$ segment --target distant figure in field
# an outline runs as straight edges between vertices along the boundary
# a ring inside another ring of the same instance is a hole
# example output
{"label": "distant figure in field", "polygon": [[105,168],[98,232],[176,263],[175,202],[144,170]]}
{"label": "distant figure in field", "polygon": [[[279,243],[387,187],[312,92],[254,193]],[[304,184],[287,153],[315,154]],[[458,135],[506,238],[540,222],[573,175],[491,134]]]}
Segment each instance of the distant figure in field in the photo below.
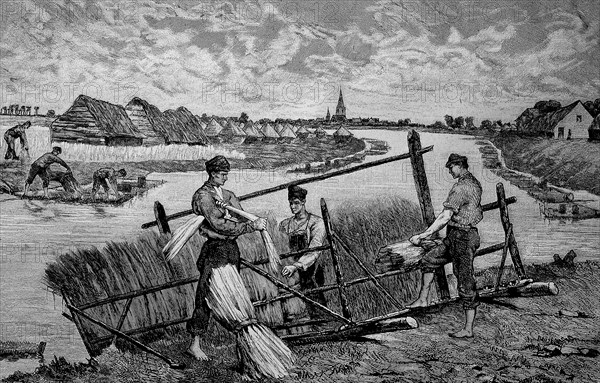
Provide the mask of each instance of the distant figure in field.
{"label": "distant figure in field", "polygon": [[434,276],[434,271],[447,263],[452,262],[458,281],[458,292],[462,302],[466,318],[464,328],[459,331],[448,335],[457,338],[472,338],[476,309],[479,305],[476,288],[473,263],[475,253],[480,245],[480,237],[476,225],[483,219],[483,212],[481,204],[482,188],[480,183],[468,170],[467,157],[452,153],[447,161],[446,166],[453,178],[458,180],[451,189],[447,198],[443,205],[444,209],[430,226],[425,231],[410,238],[410,242],[415,245],[420,245],[421,241],[429,237],[447,226],[446,235],[442,243],[426,253],[422,260],[422,268],[423,274],[421,290],[418,299],[406,307],[411,308],[427,306],[427,299]]}
{"label": "distant figure in field", "polygon": [[117,188],[117,177],[124,177],[128,174],[125,169],[121,169],[117,171],[112,168],[102,168],[95,171],[93,175],[92,200],[96,201],[96,195],[100,188],[102,186],[108,199],[110,195],[109,191],[112,191],[116,198],[120,197]]}
{"label": "distant figure in field", "polygon": [[50,175],[48,173],[49,168],[53,163],[57,163],[64,167],[68,173],[72,174],[72,171],[65,161],[58,156],[62,153],[61,147],[53,147],[52,152],[47,153],[38,158],[37,160],[32,163],[28,177],[26,180],[24,192],[22,197],[26,197],[29,191],[31,184],[38,175],[43,181],[44,198],[48,198],[48,188],[50,179]]}
{"label": "distant figure in field", "polygon": [[17,138],[19,139],[21,144],[22,150],[28,152],[29,148],[25,130],[31,126],[31,121],[26,121],[25,123],[17,125],[7,130],[4,135],[4,139],[7,144],[7,150],[5,156],[5,160],[18,160],[19,158],[16,153],[15,148],[15,142]]}
{"label": "distant figure in field", "polygon": [[[290,209],[294,215],[282,221],[279,225],[279,231],[285,233],[288,237],[290,251],[294,252],[324,245],[326,234],[323,218],[307,212],[305,204],[306,200],[307,190],[295,185],[288,187],[288,198]],[[300,290],[309,290],[325,285],[324,269],[319,260],[322,251],[315,251],[296,257],[293,264],[282,268],[282,275],[289,278],[298,273],[298,283]],[[326,305],[325,297],[323,292],[305,294],[310,298],[321,304]],[[308,316],[314,319],[320,315],[320,311],[311,305],[307,305]]]}

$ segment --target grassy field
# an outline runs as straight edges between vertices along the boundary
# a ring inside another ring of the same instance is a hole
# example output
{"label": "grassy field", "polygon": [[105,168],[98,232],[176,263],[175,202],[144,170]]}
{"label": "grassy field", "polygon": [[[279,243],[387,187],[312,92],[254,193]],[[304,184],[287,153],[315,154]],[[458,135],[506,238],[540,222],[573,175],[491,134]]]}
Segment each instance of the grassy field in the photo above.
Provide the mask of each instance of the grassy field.
{"label": "grassy field", "polygon": [[507,167],[547,179],[551,184],[575,190],[586,190],[600,196],[600,143],[583,140],[559,140],[542,138],[520,137],[513,135],[498,135],[489,138],[497,148],[501,150]]}

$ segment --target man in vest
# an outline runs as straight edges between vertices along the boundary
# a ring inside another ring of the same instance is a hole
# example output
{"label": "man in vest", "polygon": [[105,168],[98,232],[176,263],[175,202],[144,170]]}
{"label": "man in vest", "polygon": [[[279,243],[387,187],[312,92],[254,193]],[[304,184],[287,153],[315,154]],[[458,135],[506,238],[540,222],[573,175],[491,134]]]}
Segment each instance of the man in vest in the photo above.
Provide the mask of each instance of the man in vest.
{"label": "man in vest", "polygon": [[427,306],[427,299],[436,268],[452,262],[458,281],[458,292],[463,304],[466,318],[464,328],[457,332],[448,335],[457,338],[472,338],[476,309],[479,304],[477,297],[473,263],[475,253],[480,245],[480,238],[476,225],[483,219],[483,211],[481,205],[482,188],[480,183],[468,170],[468,164],[467,157],[453,153],[445,164],[453,178],[458,180],[451,189],[447,198],[443,205],[444,209],[438,216],[432,225],[422,233],[412,236],[409,241],[417,246],[424,240],[447,226],[446,236],[441,244],[428,252],[422,259],[422,269],[423,273],[422,286],[418,299],[406,307],[411,308]]}
{"label": "man in vest", "polygon": [[[326,237],[325,225],[322,218],[306,211],[306,200],[307,190],[295,185],[288,188],[288,198],[290,209],[294,215],[282,221],[279,226],[279,230],[287,235],[290,251],[294,252],[323,245]],[[324,269],[319,260],[322,251],[308,252],[295,258],[293,264],[282,268],[283,277],[293,278],[297,272],[297,281],[294,287],[303,290],[309,290],[325,285]],[[306,296],[326,306],[325,296],[323,292],[309,293]],[[308,304],[308,316],[314,319],[320,315],[320,311]]]}
{"label": "man in vest", "polygon": [[28,152],[29,149],[25,130],[29,128],[31,125],[30,121],[26,121],[25,123],[17,125],[7,130],[4,135],[4,138],[7,144],[7,150],[5,156],[6,161],[11,159],[18,160],[19,158],[16,153],[15,148],[15,142],[17,138],[20,140],[22,150]]}

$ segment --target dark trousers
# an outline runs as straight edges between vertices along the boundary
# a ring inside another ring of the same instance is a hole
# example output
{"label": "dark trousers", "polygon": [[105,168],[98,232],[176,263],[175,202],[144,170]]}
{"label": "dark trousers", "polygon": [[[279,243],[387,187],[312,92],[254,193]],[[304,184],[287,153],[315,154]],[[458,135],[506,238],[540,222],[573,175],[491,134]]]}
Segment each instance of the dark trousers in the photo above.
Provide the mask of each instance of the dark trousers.
{"label": "dark trousers", "polygon": [[229,264],[235,265],[239,271],[240,265],[240,253],[239,248],[235,240],[208,239],[204,244],[197,262],[197,267],[200,273],[199,279],[196,291],[195,305],[192,317],[186,324],[187,331],[194,336],[203,334],[208,327],[211,311],[206,301],[207,296],[210,288],[209,283],[211,275],[213,269]]}
{"label": "dark trousers", "polygon": [[5,135],[5,140],[7,144],[7,148],[6,152],[5,157],[6,160],[15,159],[15,160],[19,159],[19,158],[16,153],[15,148],[15,144],[14,139],[10,138],[7,138]]}
{"label": "dark trousers", "polygon": [[458,292],[463,304],[463,309],[475,309],[479,304],[477,299],[476,284],[473,265],[474,255],[481,243],[477,228],[461,229],[451,226],[447,226],[447,234],[441,244],[435,247],[425,254],[422,260],[422,272],[434,272],[437,268],[442,267],[446,264],[452,262],[454,271],[457,276],[458,284]]}
{"label": "dark trousers", "polygon": [[[308,290],[323,286],[325,283],[324,271],[322,266],[317,262],[305,271],[299,270],[299,283],[301,291]],[[307,303],[306,305],[308,314],[311,319],[315,319],[323,317],[325,315],[322,311],[311,304]],[[307,293],[306,296],[311,299],[325,306],[326,306],[326,301],[324,292],[319,292]]]}
{"label": "dark trousers", "polygon": [[25,182],[30,185],[34,180],[36,176],[39,176],[42,180],[44,189],[45,187],[46,189],[49,185],[50,179],[46,168],[39,166],[34,163],[31,166],[28,177]]}

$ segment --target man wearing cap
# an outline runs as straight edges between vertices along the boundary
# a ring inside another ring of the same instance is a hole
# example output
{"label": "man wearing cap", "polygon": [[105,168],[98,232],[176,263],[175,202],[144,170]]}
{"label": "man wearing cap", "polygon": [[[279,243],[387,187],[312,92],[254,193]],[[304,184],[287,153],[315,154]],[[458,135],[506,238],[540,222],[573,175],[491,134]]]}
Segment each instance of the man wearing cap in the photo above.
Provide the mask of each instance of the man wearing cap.
{"label": "man wearing cap", "polygon": [[200,335],[205,333],[209,323],[210,311],[205,299],[209,291],[208,282],[213,269],[229,264],[235,265],[239,271],[240,263],[240,253],[236,240],[239,235],[266,229],[266,219],[260,218],[252,222],[246,221],[242,218],[231,215],[227,210],[216,205],[215,201],[221,201],[238,209],[242,209],[238,199],[234,193],[221,187],[227,182],[230,165],[225,156],[216,156],[205,163],[206,168],[209,178],[195,193],[192,199],[192,207],[195,214],[205,217],[200,230],[208,238],[202,248],[197,261],[197,267],[200,273],[195,300],[195,307],[192,317],[187,323],[187,330],[193,337],[187,352],[198,360],[208,360],[207,356],[200,347]]}
{"label": "man wearing cap", "polygon": [[49,167],[54,163],[58,163],[66,169],[68,173],[72,173],[71,169],[64,160],[62,160],[59,156],[62,152],[62,148],[55,146],[57,147],[53,147],[52,152],[47,153],[38,158],[37,160],[32,163],[29,173],[28,178],[26,179],[24,192],[22,197],[25,197],[29,191],[30,185],[38,175],[42,180],[43,184],[44,198],[48,198],[48,189],[50,178],[47,172]]}
{"label": "man wearing cap", "polygon": [[[282,221],[279,226],[279,230],[287,235],[290,251],[294,252],[309,248],[322,246],[325,241],[326,233],[323,218],[307,212],[305,204],[306,200],[307,190],[295,185],[288,187],[288,198],[290,209],[294,215]],[[294,259],[294,263],[283,268],[282,273],[284,277],[292,278],[298,272],[298,278],[294,287],[304,290],[312,289],[325,285],[324,271],[319,259],[322,251],[317,251],[304,254]],[[324,305],[326,304],[324,292],[308,293],[308,297]],[[319,316],[320,312],[311,305],[308,305],[308,315],[313,318]]]}
{"label": "man wearing cap", "polygon": [[7,130],[4,134],[4,139],[7,144],[7,150],[5,156],[6,161],[11,159],[18,160],[19,158],[16,153],[15,148],[15,142],[17,138],[20,140],[22,150],[28,152],[29,149],[25,130],[31,126],[31,121],[26,121],[25,123],[17,125]]}
{"label": "man wearing cap", "polygon": [[466,317],[464,328],[457,332],[448,335],[457,338],[473,338],[473,325],[478,305],[473,266],[474,255],[480,244],[480,238],[476,225],[483,219],[483,211],[481,205],[482,188],[480,183],[468,170],[467,157],[452,153],[445,164],[453,178],[457,180],[450,191],[447,199],[443,204],[444,210],[439,214],[434,223],[422,233],[412,236],[409,241],[415,245],[447,226],[446,236],[441,244],[428,252],[422,259],[423,282],[418,299],[406,307],[413,308],[426,306],[430,287],[434,277],[434,271],[447,263],[452,262],[458,281],[458,292],[463,304]]}

